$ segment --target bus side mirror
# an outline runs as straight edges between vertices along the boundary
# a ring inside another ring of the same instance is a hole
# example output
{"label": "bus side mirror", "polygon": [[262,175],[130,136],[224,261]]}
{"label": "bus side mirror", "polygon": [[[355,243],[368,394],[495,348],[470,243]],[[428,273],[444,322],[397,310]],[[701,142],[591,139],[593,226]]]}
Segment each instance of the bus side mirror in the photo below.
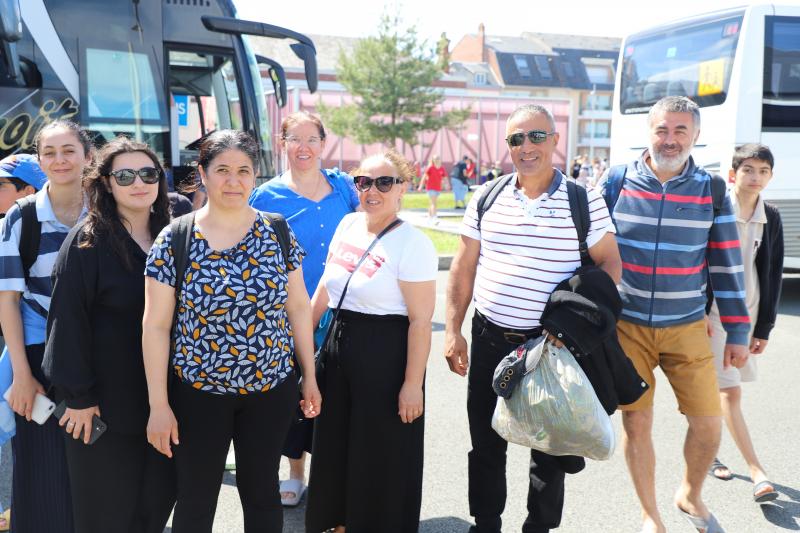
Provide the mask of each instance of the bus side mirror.
{"label": "bus side mirror", "polygon": [[256,60],[258,64],[262,64],[268,66],[268,74],[273,87],[278,106],[282,108],[287,104],[287,91],[285,73],[284,69],[278,62],[260,55],[256,55]]}
{"label": "bus side mirror", "polygon": [[317,90],[318,82],[318,77],[316,57],[316,51],[313,47],[301,42],[290,44],[290,47],[298,58],[300,58],[304,63],[305,74],[309,90],[312,94]]}
{"label": "bus side mirror", "polygon": [[20,6],[18,0],[0,0],[0,40],[10,44],[20,40],[23,32],[22,27],[22,22]]}
{"label": "bus side mirror", "polygon": [[22,38],[22,21],[20,7],[18,0],[0,0],[0,46],[2,46],[2,54],[9,77],[19,80],[21,76],[19,58],[15,43]]}

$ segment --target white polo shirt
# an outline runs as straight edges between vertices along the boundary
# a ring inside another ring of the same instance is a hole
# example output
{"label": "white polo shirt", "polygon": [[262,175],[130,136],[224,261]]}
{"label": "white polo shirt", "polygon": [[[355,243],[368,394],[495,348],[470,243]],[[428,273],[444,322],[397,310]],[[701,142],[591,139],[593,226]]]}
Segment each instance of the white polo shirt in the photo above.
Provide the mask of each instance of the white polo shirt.
{"label": "white polo shirt", "polygon": [[[479,232],[477,221],[477,203],[486,186],[480,188],[473,196],[467,208],[460,232],[466,237],[481,241],[474,291],[475,308],[492,322],[500,326],[517,329],[529,329],[538,327],[541,314],[554,288],[562,281],[570,277],[581,264],[576,230],[571,217],[565,178],[559,170],[554,169],[554,178],[549,190],[536,199],[527,198],[517,187],[516,179],[504,187],[488,211],[484,213]],[[586,242],[590,248],[607,233],[616,233],[604,201],[595,189],[587,189],[591,222]]]}

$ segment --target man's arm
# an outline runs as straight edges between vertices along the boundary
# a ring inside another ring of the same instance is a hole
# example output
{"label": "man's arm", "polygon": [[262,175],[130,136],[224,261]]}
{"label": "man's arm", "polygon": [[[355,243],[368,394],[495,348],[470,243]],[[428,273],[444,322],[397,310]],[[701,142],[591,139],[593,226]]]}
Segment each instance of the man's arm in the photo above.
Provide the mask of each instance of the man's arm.
{"label": "man's arm", "polygon": [[480,241],[462,235],[460,244],[451,265],[446,295],[446,323],[445,356],[451,371],[462,376],[466,375],[469,361],[467,351],[467,343],[461,332],[462,325],[473,294],[473,289],[480,250]]}
{"label": "man's arm", "polygon": [[616,284],[620,283],[622,271],[622,263],[615,237],[613,233],[608,232],[594,245],[589,250],[589,255],[597,266],[608,274]]}
{"label": "man's arm", "polygon": [[741,367],[747,361],[749,340],[748,336],[750,325],[749,315],[745,302],[745,291],[742,259],[739,238],[730,198],[726,195],[720,214],[714,220],[710,229],[706,256],[712,289],[720,314],[721,323],[727,334],[722,367],[727,368],[731,365]]}

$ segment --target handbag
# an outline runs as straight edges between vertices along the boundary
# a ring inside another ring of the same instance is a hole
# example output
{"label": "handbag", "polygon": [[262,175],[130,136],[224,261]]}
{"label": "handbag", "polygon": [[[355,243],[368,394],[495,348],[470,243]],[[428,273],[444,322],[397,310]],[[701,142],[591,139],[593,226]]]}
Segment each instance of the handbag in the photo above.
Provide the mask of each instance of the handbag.
{"label": "handbag", "polygon": [[397,226],[402,223],[402,219],[396,219],[380,232],[370,244],[356,264],[346,282],[344,286],[339,300],[330,320],[330,325],[327,329],[327,331],[315,354],[315,372],[318,387],[322,390],[321,384],[324,383],[325,372],[329,350],[328,344],[333,336],[332,333],[338,328],[337,319],[346,295],[349,284],[353,277],[378,241],[387,233]]}

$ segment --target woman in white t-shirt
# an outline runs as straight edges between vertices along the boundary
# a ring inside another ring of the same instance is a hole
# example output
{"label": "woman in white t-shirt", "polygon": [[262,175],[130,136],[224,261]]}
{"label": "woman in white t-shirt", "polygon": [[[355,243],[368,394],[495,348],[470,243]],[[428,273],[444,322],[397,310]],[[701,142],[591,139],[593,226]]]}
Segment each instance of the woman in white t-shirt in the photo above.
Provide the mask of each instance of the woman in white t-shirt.
{"label": "woman in white t-shirt", "polygon": [[[320,387],[325,391],[326,408],[316,422],[305,527],[309,533],[317,533],[332,528],[341,531],[417,532],[421,501],[424,423],[424,373],[430,349],[438,259],[432,243],[419,229],[401,222],[381,237],[352,278],[331,336],[325,375]],[[330,244],[325,270],[312,303],[316,319],[328,307],[335,308],[351,272],[378,234],[398,219],[401,199],[413,172],[407,161],[394,150],[367,157],[353,173],[363,212],[349,214],[341,221]]]}

